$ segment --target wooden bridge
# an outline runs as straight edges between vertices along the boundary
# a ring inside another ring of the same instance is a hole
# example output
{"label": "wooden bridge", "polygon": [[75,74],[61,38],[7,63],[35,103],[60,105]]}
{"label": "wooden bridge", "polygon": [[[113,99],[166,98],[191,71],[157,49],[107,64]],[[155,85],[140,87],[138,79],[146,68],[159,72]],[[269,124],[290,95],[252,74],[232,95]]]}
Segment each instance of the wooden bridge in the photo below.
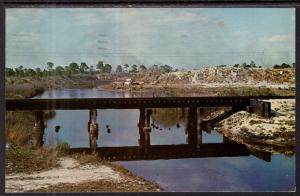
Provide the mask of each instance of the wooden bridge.
{"label": "wooden bridge", "polygon": [[285,99],[296,98],[293,96],[220,96],[216,97],[167,97],[133,98],[97,98],[63,99],[6,99],[6,110],[71,110],[94,109],[128,109],[151,108],[165,108],[188,107],[239,107],[250,106],[250,100],[254,100],[281,99]]}
{"label": "wooden bridge", "polygon": [[45,127],[43,113],[44,110],[89,110],[88,134],[89,133],[90,146],[96,150],[96,146],[93,145],[93,141],[98,138],[97,109],[139,109],[140,113],[138,125],[140,138],[139,139],[139,143],[145,153],[151,149],[150,135],[151,131],[150,117],[152,114],[152,108],[188,108],[188,121],[186,126],[187,138],[187,143],[191,146],[198,148],[202,143],[202,132],[201,127],[206,123],[199,120],[200,112],[200,108],[211,107],[230,107],[231,110],[207,122],[212,124],[216,122],[224,119],[238,111],[245,110],[252,113],[254,112],[263,117],[271,117],[271,103],[264,100],[273,99],[287,99],[294,98],[294,96],[238,96],[224,97],[164,97],[142,98],[94,98],[72,99],[6,99],[6,110],[9,111],[28,110],[35,111],[35,124],[33,131],[34,145],[42,146],[43,142],[43,136]]}

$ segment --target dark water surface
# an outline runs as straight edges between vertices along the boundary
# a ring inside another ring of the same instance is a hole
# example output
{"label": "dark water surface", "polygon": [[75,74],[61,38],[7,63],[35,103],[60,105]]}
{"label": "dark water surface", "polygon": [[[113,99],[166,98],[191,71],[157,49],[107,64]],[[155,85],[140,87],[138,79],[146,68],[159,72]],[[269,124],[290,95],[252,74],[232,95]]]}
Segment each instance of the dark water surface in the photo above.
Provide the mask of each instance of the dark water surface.
{"label": "dark water surface", "polygon": [[[271,157],[271,162],[267,162],[253,156],[229,157],[194,158],[163,160],[128,161],[116,162],[135,174],[156,182],[166,191],[289,191],[294,189],[295,185],[295,156],[289,157],[279,154],[273,154]],[[98,146],[138,146],[138,140],[139,136],[137,124],[139,117],[139,111],[134,109],[118,110],[106,109],[108,110],[98,110],[98,115],[97,119],[100,130],[98,142]],[[54,118],[48,121],[45,133],[45,145],[54,146],[58,143],[63,142],[67,142],[73,147],[89,147],[87,127],[89,110],[77,110],[71,111],[57,110]],[[168,119],[174,118],[174,123],[163,123],[167,120],[159,120],[159,115],[154,118],[159,128],[151,131],[151,144],[186,144],[185,126],[185,122],[176,115],[170,115]],[[66,89],[62,90],[49,90],[34,98],[81,98],[114,97],[151,96],[151,93],[147,94],[138,94],[120,93],[109,91],[102,91],[95,89]],[[213,131],[210,133],[203,132],[202,136],[202,143],[223,143],[223,136]],[[111,129],[111,133],[107,133],[105,125],[109,125]],[[58,133],[54,132],[57,125],[61,127]],[[179,122],[179,128],[175,124]]]}

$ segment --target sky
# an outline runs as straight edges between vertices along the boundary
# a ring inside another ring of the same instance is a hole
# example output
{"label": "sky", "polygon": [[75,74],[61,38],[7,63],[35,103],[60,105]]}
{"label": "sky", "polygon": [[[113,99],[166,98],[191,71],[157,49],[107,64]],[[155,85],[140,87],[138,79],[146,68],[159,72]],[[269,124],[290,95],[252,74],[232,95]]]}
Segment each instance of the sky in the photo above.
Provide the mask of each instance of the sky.
{"label": "sky", "polygon": [[291,63],[295,62],[295,8],[289,8],[6,8],[6,67],[16,67],[21,66],[34,68],[38,67],[46,68],[49,61],[53,62],[55,66],[66,66],[73,62],[79,63],[85,62],[89,65],[96,65],[99,60],[114,66],[128,64],[147,65],[170,65],[179,69],[191,69],[225,64],[248,63],[252,60],[258,65],[265,66],[273,66],[274,64]]}

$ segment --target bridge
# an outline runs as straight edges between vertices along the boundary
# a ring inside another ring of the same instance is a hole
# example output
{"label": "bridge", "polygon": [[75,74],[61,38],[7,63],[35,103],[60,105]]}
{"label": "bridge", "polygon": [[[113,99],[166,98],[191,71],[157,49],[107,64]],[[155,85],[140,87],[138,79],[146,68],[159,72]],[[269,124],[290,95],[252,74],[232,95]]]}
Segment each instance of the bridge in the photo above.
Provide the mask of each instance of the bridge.
{"label": "bridge", "polygon": [[[187,143],[197,149],[202,143],[202,131],[203,125],[212,124],[220,121],[241,110],[245,110],[251,113],[256,113],[263,117],[271,117],[271,103],[266,101],[270,99],[287,99],[296,98],[293,96],[220,96],[216,97],[157,97],[135,98],[91,98],[69,99],[6,99],[6,111],[14,111],[27,110],[35,112],[35,124],[33,128],[32,140],[33,145],[42,146],[43,142],[43,136],[45,127],[44,123],[43,110],[89,110],[89,119],[87,128],[89,135],[90,147],[96,150],[96,141],[98,137],[97,109],[139,109],[140,113],[138,125],[140,138],[139,139],[139,143],[144,152],[147,152],[152,149],[150,139],[151,127],[150,118],[153,108],[188,108],[188,121],[186,126],[187,138]],[[232,109],[219,116],[206,122],[201,122],[199,118],[200,114],[200,108],[204,108],[207,107],[229,107]]]}
{"label": "bridge", "polygon": [[235,107],[250,106],[250,101],[253,100],[281,99],[287,99],[296,98],[293,96],[220,96],[216,97],[158,97],[136,98],[91,98],[69,99],[6,99],[6,110],[10,111],[11,110],[71,110],[94,109],[128,109],[151,108],[165,108],[188,107]]}

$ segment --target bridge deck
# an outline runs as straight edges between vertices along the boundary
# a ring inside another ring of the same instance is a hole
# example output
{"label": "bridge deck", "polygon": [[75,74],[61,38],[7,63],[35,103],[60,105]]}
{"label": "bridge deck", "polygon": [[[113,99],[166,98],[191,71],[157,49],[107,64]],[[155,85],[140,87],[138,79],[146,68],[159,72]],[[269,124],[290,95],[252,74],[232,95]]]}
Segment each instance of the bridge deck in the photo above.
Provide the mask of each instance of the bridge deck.
{"label": "bridge deck", "polygon": [[220,96],[218,97],[171,97],[127,98],[86,98],[58,99],[6,99],[6,110],[55,110],[69,110],[92,109],[127,109],[150,108],[165,108],[188,107],[212,107],[241,106],[249,105],[251,99],[287,99],[294,98],[294,96],[228,96],[224,97]]}

